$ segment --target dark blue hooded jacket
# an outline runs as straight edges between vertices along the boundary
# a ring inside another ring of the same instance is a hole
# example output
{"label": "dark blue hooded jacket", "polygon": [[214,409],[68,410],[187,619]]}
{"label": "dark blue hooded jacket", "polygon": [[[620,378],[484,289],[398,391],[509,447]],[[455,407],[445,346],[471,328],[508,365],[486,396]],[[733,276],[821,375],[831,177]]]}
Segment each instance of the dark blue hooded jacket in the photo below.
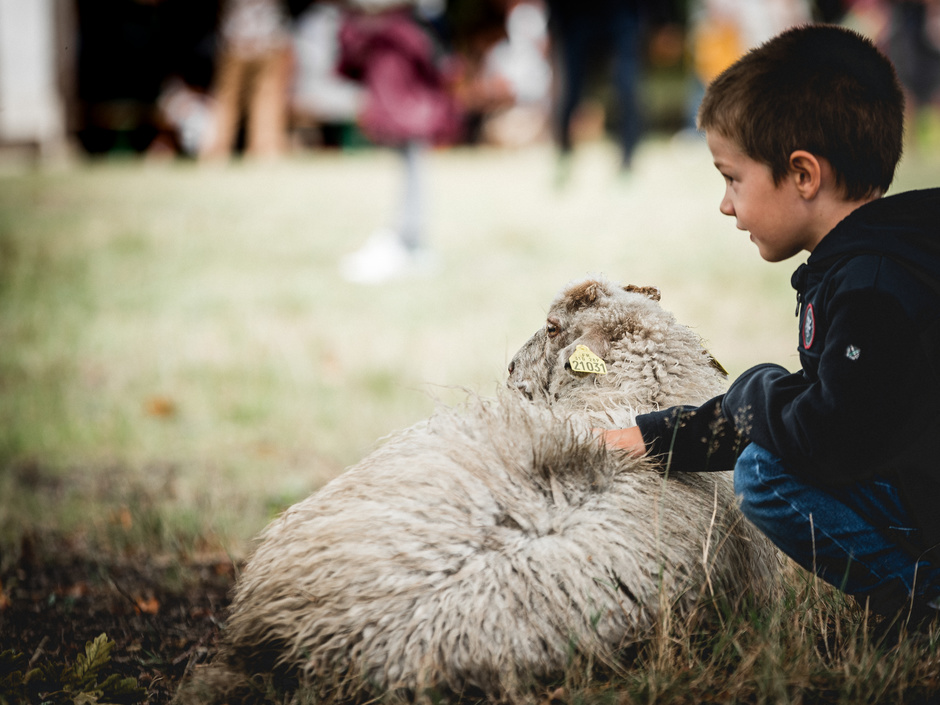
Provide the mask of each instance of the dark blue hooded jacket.
{"label": "dark blue hooded jacket", "polygon": [[750,441],[777,455],[792,473],[818,486],[839,485],[879,475],[895,482],[902,490],[909,509],[924,534],[927,548],[940,544],[940,188],[881,198],[856,209],[827,234],[791,279],[797,292],[800,327],[798,347],[802,369],[794,374],[775,364],[760,365],[744,372],[723,395],[699,407],[678,407],[640,416],[636,420],[651,455],[662,456],[672,470],[684,471],[730,470],[739,452]]}

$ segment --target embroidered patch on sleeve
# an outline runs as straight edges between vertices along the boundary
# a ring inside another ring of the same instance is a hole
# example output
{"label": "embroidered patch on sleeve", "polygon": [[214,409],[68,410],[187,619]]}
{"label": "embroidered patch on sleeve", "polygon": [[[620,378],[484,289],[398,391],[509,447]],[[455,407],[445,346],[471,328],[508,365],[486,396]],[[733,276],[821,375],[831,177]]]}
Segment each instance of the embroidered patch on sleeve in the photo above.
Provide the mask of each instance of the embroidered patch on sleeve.
{"label": "embroidered patch on sleeve", "polygon": [[858,360],[860,356],[861,352],[860,348],[859,348],[854,345],[849,345],[846,350],[845,355],[849,360],[854,361]]}
{"label": "embroidered patch on sleeve", "polygon": [[802,329],[802,340],[804,349],[809,349],[813,342],[815,335],[815,317],[813,305],[810,302],[807,306]]}

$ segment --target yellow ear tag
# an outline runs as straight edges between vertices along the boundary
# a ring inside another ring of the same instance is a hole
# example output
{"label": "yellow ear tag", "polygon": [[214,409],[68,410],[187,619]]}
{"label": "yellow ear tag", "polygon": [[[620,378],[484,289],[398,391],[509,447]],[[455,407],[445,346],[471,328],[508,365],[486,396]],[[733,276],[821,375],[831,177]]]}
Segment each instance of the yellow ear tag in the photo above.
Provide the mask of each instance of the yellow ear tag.
{"label": "yellow ear tag", "polygon": [[583,345],[578,345],[574,353],[570,356],[569,361],[572,371],[584,374],[588,374],[607,375],[607,370],[605,362],[587,347]]}

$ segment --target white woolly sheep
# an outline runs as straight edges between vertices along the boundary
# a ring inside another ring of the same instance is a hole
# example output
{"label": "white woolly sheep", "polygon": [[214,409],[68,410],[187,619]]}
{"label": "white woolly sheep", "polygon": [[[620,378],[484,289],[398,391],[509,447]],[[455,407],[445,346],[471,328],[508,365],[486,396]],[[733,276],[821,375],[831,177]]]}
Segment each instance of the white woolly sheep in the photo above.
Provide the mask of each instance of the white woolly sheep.
{"label": "white woolly sheep", "polygon": [[[495,698],[522,691],[537,680],[563,673],[573,649],[603,659],[646,634],[664,607],[682,612],[704,593],[740,594],[770,586],[777,565],[774,551],[758,532],[740,519],[727,473],[661,475],[646,461],[606,450],[591,434],[591,428],[625,426],[640,412],[666,405],[701,402],[722,391],[726,378],[694,334],[661,308],[650,290],[625,289],[591,279],[566,288],[551,306],[547,324],[523,346],[510,365],[509,389],[488,400],[472,397],[460,408],[441,408],[427,421],[406,430],[271,523],[239,578],[220,656],[202,679],[203,686],[231,685],[233,674],[272,670],[295,674],[300,682],[336,685],[338,673],[374,692],[478,691]],[[572,371],[569,358],[579,344],[587,347],[606,362],[607,375]],[[197,681],[188,691],[204,698]]]}

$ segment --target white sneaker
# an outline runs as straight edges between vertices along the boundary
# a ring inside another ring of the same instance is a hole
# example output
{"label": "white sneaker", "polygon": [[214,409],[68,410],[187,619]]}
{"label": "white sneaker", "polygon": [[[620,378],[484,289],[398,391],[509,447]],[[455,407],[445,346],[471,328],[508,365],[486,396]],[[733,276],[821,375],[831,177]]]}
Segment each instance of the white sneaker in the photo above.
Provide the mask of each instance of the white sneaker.
{"label": "white sneaker", "polygon": [[342,258],[339,265],[341,276],[349,282],[363,284],[378,284],[412,274],[428,274],[437,266],[433,255],[425,250],[409,251],[402,243],[395,231],[384,229],[372,234],[360,249]]}

